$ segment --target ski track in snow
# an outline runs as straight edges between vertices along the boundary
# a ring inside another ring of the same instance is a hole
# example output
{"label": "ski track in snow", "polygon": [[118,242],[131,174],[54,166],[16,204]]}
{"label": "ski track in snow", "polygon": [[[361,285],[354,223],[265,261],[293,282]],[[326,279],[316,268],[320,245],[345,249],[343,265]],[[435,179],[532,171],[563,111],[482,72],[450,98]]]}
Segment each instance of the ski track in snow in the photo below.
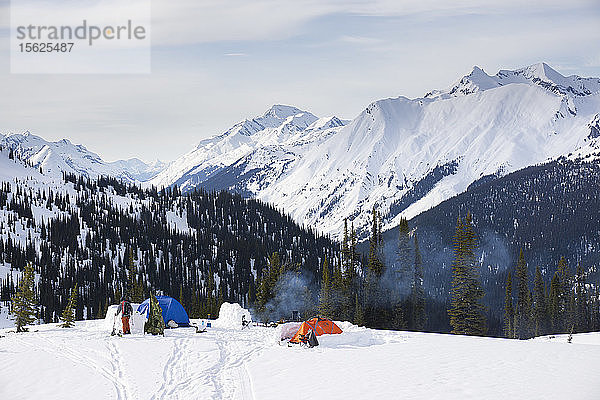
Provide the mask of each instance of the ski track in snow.
{"label": "ski track in snow", "polygon": [[[323,398],[349,398],[353,397],[458,400],[525,398],[596,400],[600,391],[595,366],[600,356],[600,333],[574,335],[573,344],[568,344],[564,334],[527,341],[374,330],[341,323],[344,334],[321,336],[318,349],[278,346],[278,329],[252,327],[245,330],[215,326],[204,333],[196,334],[193,328],[167,330],[164,337],[138,334],[126,335],[122,337],[110,336],[110,327],[94,321],[84,321],[69,329],[60,329],[54,324],[35,326],[30,333],[17,334],[7,329],[0,331],[0,399],[88,400],[105,399],[130,400],[189,399],[242,400],[296,398],[300,392],[303,396]],[[544,365],[546,369],[538,369],[535,365]],[[506,388],[506,380],[514,383]],[[398,370],[405,363],[408,368]]]}
{"label": "ski track in snow", "polygon": [[[197,334],[182,330],[166,331],[167,337],[157,337],[133,335],[121,337],[108,336],[104,332],[64,330],[37,331],[25,334],[13,334],[9,336],[21,350],[28,352],[42,351],[59,360],[65,359],[107,381],[113,389],[109,397],[119,400],[150,399],[186,399],[251,400],[255,399],[247,361],[257,356],[271,345],[269,338],[273,331],[220,329],[215,328],[205,333]],[[150,393],[144,392],[149,386],[141,387],[131,378],[136,366],[129,364],[137,360],[123,357],[123,347],[148,342],[148,352],[153,344],[158,344],[163,351],[168,347],[168,357],[164,357],[157,375],[157,388]],[[77,336],[70,338],[71,332]]]}
{"label": "ski track in snow", "polygon": [[[107,344],[109,357],[108,361],[112,368],[112,370],[100,365],[97,360],[80,351],[74,350],[63,340],[59,344],[40,334],[35,338],[44,343],[32,343],[17,337],[17,339],[20,343],[33,348],[41,350],[58,357],[63,357],[77,364],[84,366],[98,373],[114,385],[117,400],[130,400],[131,398],[128,392],[127,385],[123,383],[124,379],[122,364],[117,347],[114,343],[110,342]],[[104,359],[104,354],[87,348]]]}
{"label": "ski track in snow", "polygon": [[165,364],[162,374],[163,380],[161,387],[151,398],[156,400],[167,398],[171,399],[188,398],[194,391],[197,386],[195,384],[202,379],[203,372],[202,370],[195,372],[194,368],[189,368],[190,362],[190,354],[192,354],[192,339],[182,338],[176,338],[173,342],[171,353],[169,358]]}
{"label": "ski track in snow", "polygon": [[214,331],[214,340],[217,345],[219,350],[219,359],[204,375],[212,384],[215,390],[215,399],[240,399],[249,400],[254,398],[250,376],[245,362],[255,356],[266,348],[265,341],[257,340],[248,329],[245,331]]}
{"label": "ski track in snow", "polygon": [[113,382],[117,391],[117,398],[120,400],[128,400],[132,398],[129,394],[128,385],[122,384],[127,379],[124,373],[124,365],[122,356],[120,351],[117,345],[113,341],[109,341],[107,345],[108,351],[111,356],[109,359],[111,365],[116,375],[116,378]]}
{"label": "ski track in snow", "polygon": [[[169,357],[162,370],[162,382],[159,388],[150,398],[154,400],[165,399],[184,399],[195,398],[199,389],[212,399],[228,400],[233,399],[254,400],[250,376],[245,362],[266,348],[266,343],[259,340],[248,331],[216,330],[205,333],[189,337],[179,337],[174,339]],[[216,345],[217,359],[206,369],[197,363],[201,356],[193,349],[199,340],[212,342]]]}

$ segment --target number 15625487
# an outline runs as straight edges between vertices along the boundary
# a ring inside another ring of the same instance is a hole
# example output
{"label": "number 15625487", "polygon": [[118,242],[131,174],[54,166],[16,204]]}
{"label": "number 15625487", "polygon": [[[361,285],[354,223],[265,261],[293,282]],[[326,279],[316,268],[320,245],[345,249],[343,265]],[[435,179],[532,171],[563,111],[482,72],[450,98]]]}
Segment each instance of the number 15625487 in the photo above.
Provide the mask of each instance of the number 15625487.
{"label": "number 15625487", "polygon": [[71,52],[74,44],[73,42],[55,43],[50,42],[46,43],[19,43],[19,48],[20,52],[24,52],[31,53],[29,52],[40,53],[50,53],[54,52],[61,53],[66,53]]}

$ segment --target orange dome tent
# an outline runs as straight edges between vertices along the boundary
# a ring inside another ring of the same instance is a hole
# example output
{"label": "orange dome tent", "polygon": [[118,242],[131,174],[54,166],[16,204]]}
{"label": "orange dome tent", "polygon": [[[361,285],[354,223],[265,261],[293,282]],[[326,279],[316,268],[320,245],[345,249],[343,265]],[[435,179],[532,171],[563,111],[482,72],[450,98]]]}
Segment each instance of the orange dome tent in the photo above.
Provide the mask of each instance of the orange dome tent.
{"label": "orange dome tent", "polygon": [[295,335],[290,340],[291,343],[300,343],[301,335],[306,335],[312,329],[318,337],[324,334],[339,334],[343,332],[335,323],[330,320],[316,317],[302,323],[299,328]]}

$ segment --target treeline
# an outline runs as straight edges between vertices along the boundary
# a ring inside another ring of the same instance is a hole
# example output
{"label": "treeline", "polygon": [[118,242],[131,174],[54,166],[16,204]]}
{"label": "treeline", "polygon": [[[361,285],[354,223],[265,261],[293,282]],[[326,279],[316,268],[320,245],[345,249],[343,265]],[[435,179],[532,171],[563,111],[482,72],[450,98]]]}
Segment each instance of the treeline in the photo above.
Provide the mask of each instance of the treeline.
{"label": "treeline", "polygon": [[577,265],[573,274],[564,257],[559,260],[554,273],[550,282],[545,282],[539,266],[535,267],[535,273],[532,280],[528,270],[523,251],[521,249],[517,264],[513,271],[509,272],[505,287],[504,326],[504,335],[508,338],[525,339],[542,335],[558,333],[576,333],[600,330],[600,292],[597,285],[591,285],[586,281],[589,271],[585,271],[581,265]]}
{"label": "treeline", "polygon": [[[58,321],[60,315],[79,320],[104,317],[108,305],[117,303],[124,294],[139,303],[153,293],[163,293],[179,299],[192,318],[216,315],[222,301],[235,302],[253,310],[254,318],[267,321],[291,318],[292,311],[298,311],[306,318],[316,314],[374,328],[442,332],[473,335],[489,335],[523,339],[544,334],[578,332],[600,329],[600,294],[594,278],[595,269],[578,265],[573,274],[563,257],[556,268],[542,265],[532,274],[521,251],[516,267],[507,271],[485,263],[486,250],[479,233],[481,221],[467,212],[444,227],[447,236],[437,238],[440,244],[452,243],[447,265],[436,256],[427,233],[431,226],[409,226],[409,222],[401,218],[392,246],[384,241],[381,213],[372,209],[369,239],[361,249],[353,223],[345,220],[341,244],[317,235],[313,229],[302,227],[270,205],[225,192],[211,193],[199,189],[183,196],[177,187],[161,190],[145,189],[106,177],[93,180],[65,173],[63,187],[45,188],[31,180],[0,184],[0,205],[5,217],[0,223],[0,263],[21,271],[31,264],[31,273],[24,274],[29,285],[10,274],[0,282],[0,299],[7,303],[24,291],[31,294],[23,307],[34,310],[35,318],[47,322]],[[489,300],[504,292],[504,304]]]}
{"label": "treeline", "polygon": [[[384,261],[381,215],[374,207],[372,213],[372,220],[368,254],[362,256],[357,249],[357,235],[353,225],[348,228],[348,220],[344,221],[343,238],[337,260],[328,257],[323,260],[320,270],[320,279],[313,285],[298,266],[281,264],[277,254],[273,254],[268,265],[259,278],[256,301],[256,315],[263,321],[276,320],[280,318],[288,318],[293,310],[299,311],[304,318],[315,314],[332,319],[350,321],[356,324],[376,328],[421,330],[425,329],[427,320],[427,297],[424,290],[423,267],[416,234],[410,231],[406,220],[401,220],[398,247],[398,260],[388,267]],[[435,306],[436,302],[429,302],[431,307]]]}
{"label": "treeline", "polygon": [[[421,250],[425,265],[426,290],[441,301],[449,295],[451,276],[451,266],[453,258],[452,239],[457,218],[471,212],[479,239],[478,248],[482,258],[481,280],[486,292],[484,303],[488,310],[489,332],[495,335],[503,336],[503,313],[496,312],[503,309],[505,295],[504,288],[508,272],[516,264],[520,249],[524,249],[530,267],[530,281],[533,277],[535,266],[539,265],[546,284],[550,283],[557,262],[563,255],[573,268],[579,263],[588,271],[587,281],[595,285],[600,282],[600,236],[597,231],[600,224],[600,187],[597,182],[600,175],[600,162],[592,160],[562,158],[545,164],[529,167],[501,177],[483,177],[465,192],[449,199],[409,220],[411,227],[418,227]],[[386,254],[390,260],[395,256],[397,230],[385,232]]]}
{"label": "treeline", "polygon": [[[0,263],[22,272],[30,262],[37,277],[34,290],[37,307],[36,316],[43,322],[56,322],[69,302],[72,288],[77,286],[75,316],[77,320],[103,317],[108,304],[116,304],[124,293],[137,300],[147,297],[151,291],[179,298],[192,317],[216,315],[222,301],[237,302],[246,307],[253,303],[256,295],[256,276],[261,276],[271,253],[279,252],[285,261],[297,263],[306,274],[315,276],[324,257],[336,259],[339,251],[335,243],[298,224],[269,205],[225,192],[211,193],[200,190],[183,196],[177,187],[161,190],[143,189],[106,176],[93,180],[65,173],[63,186],[45,187],[30,178],[0,185],[0,209],[4,209],[5,218],[0,221]],[[0,281],[0,299],[6,303],[16,294],[20,281],[10,273]]]}

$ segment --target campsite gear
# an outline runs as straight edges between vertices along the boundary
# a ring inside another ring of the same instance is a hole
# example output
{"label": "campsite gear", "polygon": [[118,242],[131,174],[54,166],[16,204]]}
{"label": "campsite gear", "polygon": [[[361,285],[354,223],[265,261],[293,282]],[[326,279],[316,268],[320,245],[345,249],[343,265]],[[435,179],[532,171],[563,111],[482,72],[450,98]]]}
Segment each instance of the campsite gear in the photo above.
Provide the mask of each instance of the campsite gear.
{"label": "campsite gear", "polygon": [[302,323],[296,333],[289,342],[294,343],[301,343],[300,336],[302,335],[306,336],[310,330],[314,331],[315,335],[318,336],[325,334],[339,334],[343,332],[335,323],[330,320],[318,317],[316,317]]}
{"label": "campsite gear", "polygon": [[158,335],[160,334],[164,336],[164,331],[165,325],[164,323],[162,310],[156,297],[152,293],[149,300],[148,313],[148,319],[144,326],[144,332],[154,335]]}
{"label": "campsite gear", "polygon": [[116,314],[122,313],[122,316],[130,317],[133,312],[133,309],[130,302],[124,297],[120,303],[118,308]]}
{"label": "campsite gear", "polygon": [[311,348],[315,347],[319,345],[319,343],[316,337],[315,331],[310,329],[306,335],[300,335],[299,339],[301,344],[302,344]]}
{"label": "campsite gear", "polygon": [[111,335],[112,336],[116,335],[116,329],[115,325],[117,316],[117,314],[115,314],[113,320],[113,325]]}
{"label": "campsite gear", "polygon": [[167,326],[170,328],[177,328],[179,325],[172,319],[167,322]]}
{"label": "campsite gear", "polygon": [[242,329],[246,328],[250,326],[251,321],[246,320],[245,315],[242,315]]}
{"label": "campsite gear", "polygon": [[204,323],[202,327],[199,327],[199,326],[195,324],[190,324],[195,327],[195,333],[202,333],[206,332],[206,326]]}
{"label": "campsite gear", "polygon": [[[189,326],[190,323],[188,315],[183,306],[176,300],[168,296],[157,296],[155,297],[162,311],[163,321],[164,325],[168,325],[168,321],[172,320],[179,326]],[[149,318],[150,299],[147,299],[140,304],[137,310],[140,314],[145,315]]]}

